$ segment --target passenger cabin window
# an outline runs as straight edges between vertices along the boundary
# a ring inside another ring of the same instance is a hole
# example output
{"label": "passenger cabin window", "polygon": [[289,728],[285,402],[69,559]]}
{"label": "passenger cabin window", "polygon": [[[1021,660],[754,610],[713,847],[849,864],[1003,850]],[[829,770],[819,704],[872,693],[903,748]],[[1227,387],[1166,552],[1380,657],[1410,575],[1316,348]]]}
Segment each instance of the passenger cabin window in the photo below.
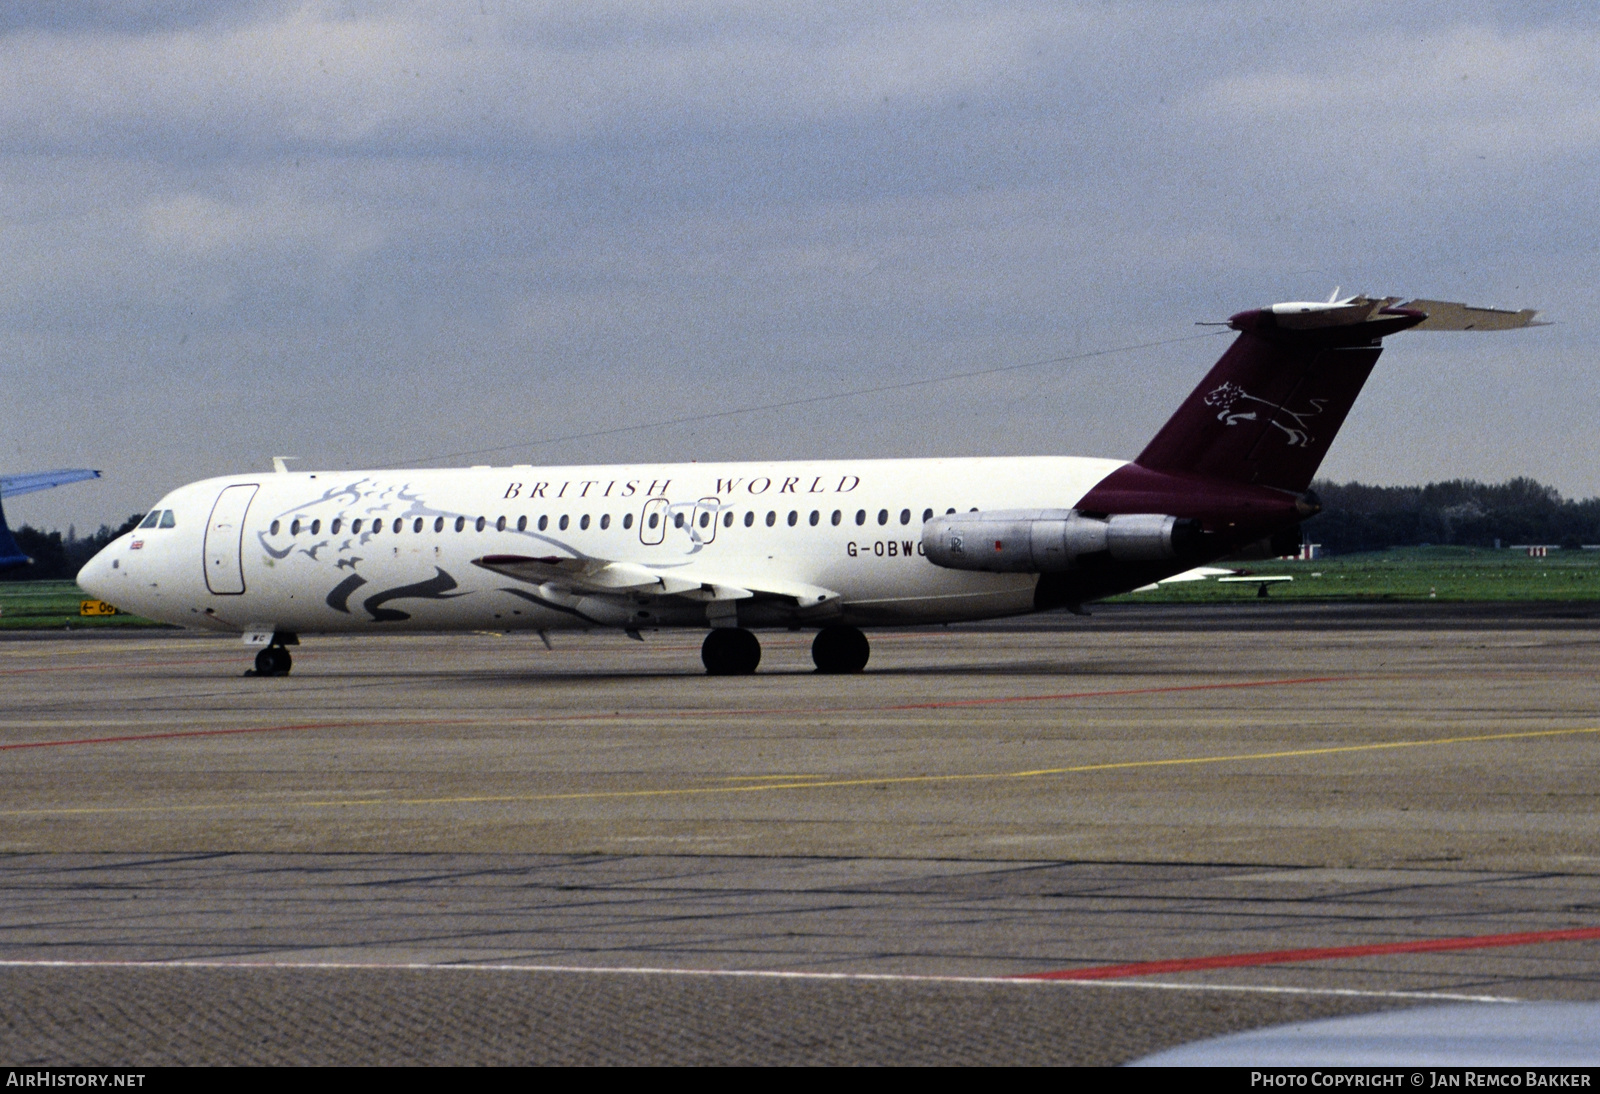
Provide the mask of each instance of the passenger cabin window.
{"label": "passenger cabin window", "polygon": [[442,516],[435,518],[434,527],[435,533],[442,533],[444,526],[444,518]]}
{"label": "passenger cabin window", "polygon": [[517,529],[520,533],[527,530],[528,519],[526,515],[522,515],[518,518]]}
{"label": "passenger cabin window", "polygon": [[680,529],[684,527],[685,523],[685,518],[682,512],[675,514],[674,525],[675,527]]}
{"label": "passenger cabin window", "polygon": [[744,520],[744,524],[747,528],[753,526],[755,518],[755,511],[749,511],[745,515]]}
{"label": "passenger cabin window", "polygon": [[361,531],[363,523],[362,519],[358,518],[353,521],[351,525],[351,530],[352,534],[359,534]]}
{"label": "passenger cabin window", "polygon": [[908,525],[911,520],[911,511],[908,509],[903,509],[900,515],[900,523],[903,525]]}
{"label": "passenger cabin window", "polygon": [[159,527],[164,529],[175,527],[176,522],[174,512],[170,510],[162,511]]}
{"label": "passenger cabin window", "polygon": [[605,514],[600,517],[599,525],[602,530],[606,530],[610,527],[611,518],[609,514]]}
{"label": "passenger cabin window", "polygon": [[424,523],[424,518],[419,517],[414,519],[413,530],[415,534],[419,534],[423,531]]}
{"label": "passenger cabin window", "polygon": [[383,522],[377,518],[372,521],[371,534],[376,535],[382,532],[383,526]]}
{"label": "passenger cabin window", "polygon": [[703,529],[709,526],[711,518],[710,514],[706,512],[702,512],[699,517],[699,526]]}
{"label": "passenger cabin window", "polygon": [[291,536],[297,536],[300,532],[300,521],[297,519],[290,524],[290,532]]}
{"label": "passenger cabin window", "polygon": [[866,524],[867,515],[865,510],[858,510],[855,519],[855,523],[859,526]]}
{"label": "passenger cabin window", "polygon": [[501,532],[505,531],[507,524],[507,518],[503,515],[498,518],[496,525],[496,530]]}
{"label": "passenger cabin window", "polygon": [[401,532],[403,528],[403,518],[395,518],[393,522],[393,532],[397,534]]}
{"label": "passenger cabin window", "polygon": [[539,531],[545,531],[548,527],[548,515],[541,515],[538,520],[537,525]]}
{"label": "passenger cabin window", "polygon": [[888,511],[885,509],[880,511],[877,518],[877,522],[880,526],[888,524],[889,515]]}
{"label": "passenger cabin window", "polygon": [[342,518],[336,518],[331,522],[330,529],[330,533],[334,535],[338,535],[342,525]]}
{"label": "passenger cabin window", "polygon": [[269,529],[269,534],[275,536],[279,534],[281,525],[279,520],[275,520],[271,522]]}
{"label": "passenger cabin window", "polygon": [[631,529],[633,522],[633,515],[630,513],[624,515],[622,525],[623,529]]}
{"label": "passenger cabin window", "polygon": [[562,515],[559,520],[559,529],[565,531],[569,526],[570,517],[566,515]]}
{"label": "passenger cabin window", "polygon": [[144,519],[138,527],[142,529],[156,527],[160,519],[160,511],[152,510]]}
{"label": "passenger cabin window", "polygon": [[476,519],[475,526],[475,530],[480,533],[483,532],[486,526],[487,522],[485,517],[480,516]]}
{"label": "passenger cabin window", "polygon": [[934,513],[933,508],[929,508],[924,511],[922,518],[924,523],[931,519]]}
{"label": "passenger cabin window", "polygon": [[818,511],[811,511],[809,518],[809,524],[814,527],[818,525],[820,519],[820,515]]}
{"label": "passenger cabin window", "polygon": [[774,511],[770,511],[766,516],[766,525],[770,527],[774,526],[776,522],[776,514]]}
{"label": "passenger cabin window", "polygon": [[649,528],[654,529],[658,526],[658,519],[659,515],[655,513],[651,513],[649,517],[648,524]]}
{"label": "passenger cabin window", "polygon": [[723,522],[723,527],[732,527],[735,518],[731,512],[724,513]]}
{"label": "passenger cabin window", "polygon": [[836,510],[832,512],[831,523],[834,526],[840,526],[842,519],[842,511]]}
{"label": "passenger cabin window", "polygon": [[310,530],[311,534],[314,535],[319,534],[320,530],[320,520],[314,520],[311,525]]}
{"label": "passenger cabin window", "polygon": [[791,511],[788,515],[787,522],[790,527],[794,527],[798,521],[798,513],[795,511]]}
{"label": "passenger cabin window", "polygon": [[580,530],[587,530],[590,525],[590,517],[587,513],[581,516],[579,524]]}
{"label": "passenger cabin window", "polygon": [[455,523],[455,531],[459,533],[465,529],[466,520],[464,516],[457,516]]}

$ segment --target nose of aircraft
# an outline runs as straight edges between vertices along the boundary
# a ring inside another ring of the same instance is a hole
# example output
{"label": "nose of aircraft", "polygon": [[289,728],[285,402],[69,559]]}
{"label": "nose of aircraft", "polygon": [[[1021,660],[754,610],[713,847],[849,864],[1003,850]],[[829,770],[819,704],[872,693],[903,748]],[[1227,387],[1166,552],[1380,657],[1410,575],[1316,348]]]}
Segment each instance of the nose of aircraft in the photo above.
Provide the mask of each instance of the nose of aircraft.
{"label": "nose of aircraft", "polygon": [[79,586],[94,597],[109,601],[111,600],[112,585],[111,581],[113,552],[117,550],[118,544],[114,543],[99,551],[79,572],[76,579]]}

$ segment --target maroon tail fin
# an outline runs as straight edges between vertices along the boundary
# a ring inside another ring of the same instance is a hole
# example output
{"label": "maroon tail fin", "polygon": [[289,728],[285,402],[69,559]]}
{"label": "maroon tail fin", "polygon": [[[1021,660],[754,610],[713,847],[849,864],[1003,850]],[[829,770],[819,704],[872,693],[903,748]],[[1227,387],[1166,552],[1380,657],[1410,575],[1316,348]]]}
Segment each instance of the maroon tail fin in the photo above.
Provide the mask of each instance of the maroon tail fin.
{"label": "maroon tail fin", "polygon": [[1424,321],[1419,311],[1382,307],[1382,301],[1362,301],[1354,306],[1304,306],[1305,313],[1287,311],[1288,305],[1240,313],[1229,324],[1242,333],[1134,462],[1152,471],[1192,474],[1298,492],[1307,488],[1382,351],[1381,338]]}

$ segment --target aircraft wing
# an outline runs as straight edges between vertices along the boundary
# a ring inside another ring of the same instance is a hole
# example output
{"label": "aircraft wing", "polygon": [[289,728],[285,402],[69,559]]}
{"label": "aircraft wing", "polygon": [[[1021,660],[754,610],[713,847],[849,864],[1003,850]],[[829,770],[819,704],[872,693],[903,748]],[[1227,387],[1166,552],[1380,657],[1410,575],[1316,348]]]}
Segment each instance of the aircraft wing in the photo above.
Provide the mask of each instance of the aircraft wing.
{"label": "aircraft wing", "polygon": [[47,489],[66,484],[101,477],[101,471],[89,469],[59,469],[57,470],[0,477],[0,498],[17,496]]}
{"label": "aircraft wing", "polygon": [[1130,592],[1142,592],[1155,591],[1164,585],[1205,580],[1215,578],[1221,581],[1227,575],[1236,575],[1243,572],[1237,569],[1209,566],[1200,566],[1134,589]]}
{"label": "aircraft wing", "polygon": [[530,584],[549,585],[572,592],[605,595],[675,596],[694,601],[729,601],[764,596],[793,600],[798,608],[812,608],[838,600],[841,594],[818,586],[780,579],[764,578],[755,581],[707,573],[691,567],[675,567],[667,571],[632,563],[553,556],[490,555],[473,560],[474,565]]}
{"label": "aircraft wing", "polygon": [[1210,578],[1220,578],[1241,573],[1238,569],[1209,566],[1201,566],[1161,580],[1156,585],[1162,585],[1203,580]]}

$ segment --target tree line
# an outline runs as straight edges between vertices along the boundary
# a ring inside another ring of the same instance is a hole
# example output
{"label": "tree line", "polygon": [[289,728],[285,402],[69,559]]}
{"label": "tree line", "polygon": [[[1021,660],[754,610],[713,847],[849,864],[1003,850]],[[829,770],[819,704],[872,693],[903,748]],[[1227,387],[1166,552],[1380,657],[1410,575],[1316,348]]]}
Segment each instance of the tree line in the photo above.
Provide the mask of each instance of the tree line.
{"label": "tree line", "polygon": [[140,513],[131,516],[120,526],[103,525],[92,535],[80,538],[69,534],[66,538],[58,531],[47,532],[25,525],[12,529],[13,536],[24,554],[33,559],[33,564],[0,571],[0,581],[66,580],[73,578],[87,561],[114,540],[137,526],[146,514]]}
{"label": "tree line", "polygon": [[1303,524],[1304,539],[1321,544],[1325,553],[1338,554],[1426,544],[1483,547],[1535,544],[1577,548],[1584,544],[1600,544],[1600,498],[1565,500],[1556,489],[1522,476],[1501,484],[1487,484],[1469,480],[1454,480],[1418,486],[1378,487],[1355,482],[1340,484],[1322,480],[1312,484],[1323,505],[1323,511]]}
{"label": "tree line", "polygon": [[[1325,553],[1338,554],[1426,544],[1486,547],[1531,543],[1577,548],[1584,544],[1600,544],[1600,498],[1565,500],[1556,489],[1523,476],[1498,485],[1460,479],[1417,486],[1381,487],[1355,482],[1340,484],[1322,480],[1313,484],[1324,510],[1303,525],[1304,539],[1320,544]],[[35,564],[0,573],[0,580],[69,580],[99,550],[136,526],[144,514],[134,514],[118,528],[103,524],[94,534],[79,538],[22,526],[13,530],[17,543]]]}

